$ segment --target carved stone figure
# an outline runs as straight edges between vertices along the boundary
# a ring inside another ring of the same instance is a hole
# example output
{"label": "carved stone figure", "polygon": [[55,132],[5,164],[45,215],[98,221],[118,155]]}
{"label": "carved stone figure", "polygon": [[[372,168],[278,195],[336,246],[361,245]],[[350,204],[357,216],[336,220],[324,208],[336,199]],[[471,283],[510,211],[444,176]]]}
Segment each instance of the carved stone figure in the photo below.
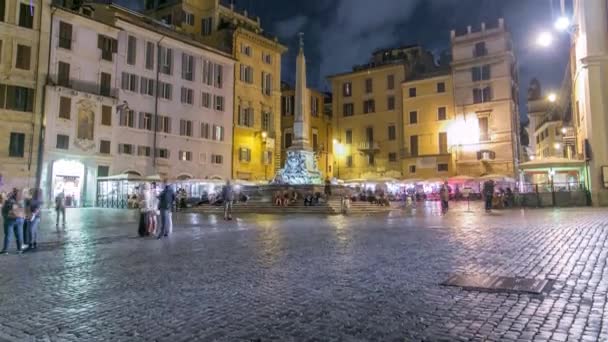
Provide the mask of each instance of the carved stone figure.
{"label": "carved stone figure", "polygon": [[83,99],[77,102],[78,113],[77,130],[77,139],[93,141],[94,139],[94,126],[95,122],[94,105],[91,101]]}

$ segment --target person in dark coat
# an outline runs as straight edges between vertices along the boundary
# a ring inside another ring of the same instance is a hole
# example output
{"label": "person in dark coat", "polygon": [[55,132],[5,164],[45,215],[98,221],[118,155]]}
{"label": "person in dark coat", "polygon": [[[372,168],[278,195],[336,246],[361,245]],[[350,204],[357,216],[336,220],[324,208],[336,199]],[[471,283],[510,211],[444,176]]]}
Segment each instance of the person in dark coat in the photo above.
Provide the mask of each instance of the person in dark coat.
{"label": "person in dark coat", "polygon": [[35,189],[33,192],[32,197],[26,201],[26,214],[27,230],[26,235],[28,238],[28,250],[35,250],[37,246],[38,227],[41,219],[40,214],[42,203],[42,193],[41,189]]}
{"label": "person in dark coat", "polygon": [[169,235],[171,229],[172,223],[172,215],[171,211],[174,205],[176,197],[175,193],[170,185],[166,185],[164,189],[159,196],[159,205],[161,224],[161,228],[159,233],[156,239],[160,239]]}
{"label": "person in dark coat", "polygon": [[485,201],[485,208],[486,212],[491,212],[492,208],[492,204],[495,188],[495,184],[493,180],[489,180],[485,182],[484,181],[483,189],[483,193]]}

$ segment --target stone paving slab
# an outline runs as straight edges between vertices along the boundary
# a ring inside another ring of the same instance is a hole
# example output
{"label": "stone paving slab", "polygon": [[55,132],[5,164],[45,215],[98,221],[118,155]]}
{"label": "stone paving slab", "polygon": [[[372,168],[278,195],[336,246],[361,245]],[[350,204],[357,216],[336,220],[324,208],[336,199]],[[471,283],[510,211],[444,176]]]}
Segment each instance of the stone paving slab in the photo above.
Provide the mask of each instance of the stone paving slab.
{"label": "stone paving slab", "polygon": [[[104,209],[69,209],[67,230],[55,230],[52,213],[44,213],[40,251],[0,257],[0,341],[608,341],[607,295],[608,291],[608,211],[587,209],[508,211],[485,215],[476,208],[472,214],[459,209],[440,217],[434,208],[422,208],[379,215],[347,217],[281,216],[244,216],[226,223],[215,215],[177,214],[173,237],[161,241],[136,238],[136,212]],[[454,273],[556,280],[551,291],[540,295],[470,291],[438,285]]]}

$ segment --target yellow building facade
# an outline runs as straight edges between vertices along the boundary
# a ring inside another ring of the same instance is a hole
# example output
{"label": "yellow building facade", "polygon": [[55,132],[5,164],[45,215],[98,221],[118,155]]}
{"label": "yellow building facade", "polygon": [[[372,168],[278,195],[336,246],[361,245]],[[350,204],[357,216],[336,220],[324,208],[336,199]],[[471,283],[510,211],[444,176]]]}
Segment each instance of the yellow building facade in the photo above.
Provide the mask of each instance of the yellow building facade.
{"label": "yellow building facade", "polygon": [[408,81],[401,84],[402,92],[403,109],[402,113],[403,117],[405,137],[405,149],[402,168],[406,179],[417,179],[446,178],[455,174],[455,167],[452,155],[452,145],[455,139],[450,139],[461,133],[453,130],[454,103],[452,77],[447,69],[434,75],[423,75],[421,79]]}
{"label": "yellow building facade", "polygon": [[259,18],[251,18],[247,12],[237,12],[233,6],[228,7],[220,4],[218,0],[184,0],[168,1],[150,0],[145,2],[145,9],[148,14],[191,35],[195,39],[214,47],[230,53],[237,61],[235,66],[234,117],[233,151],[232,156],[232,177],[236,179],[251,180],[271,180],[280,166],[281,144],[281,123],[280,118],[281,92],[280,88],[281,70],[281,56],[287,49],[275,39],[264,34]]}
{"label": "yellow building facade", "polygon": [[[310,145],[316,156],[318,168],[321,172],[323,178],[332,178],[334,175],[333,165],[334,161],[333,151],[334,149],[331,104],[331,99],[330,95],[310,88],[306,90],[308,102],[305,107],[309,114],[309,139]],[[293,140],[293,130],[295,107],[295,88],[286,84],[282,84],[281,115],[282,148],[281,149],[281,165],[285,164],[287,149],[290,147]]]}

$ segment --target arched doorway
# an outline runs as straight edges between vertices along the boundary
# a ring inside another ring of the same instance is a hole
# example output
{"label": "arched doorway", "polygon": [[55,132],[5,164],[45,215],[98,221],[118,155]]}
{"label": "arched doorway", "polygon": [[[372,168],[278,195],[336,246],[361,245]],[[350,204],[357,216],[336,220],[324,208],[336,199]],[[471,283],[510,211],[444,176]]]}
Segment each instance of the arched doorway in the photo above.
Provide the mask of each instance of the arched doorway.
{"label": "arched doorway", "polygon": [[177,178],[179,181],[183,181],[192,179],[192,176],[188,174],[182,174],[177,177]]}
{"label": "arched doorway", "polygon": [[124,174],[130,175],[137,176],[141,177],[142,176],[140,172],[132,170],[127,170],[129,171],[125,171]]}
{"label": "arched doorway", "polygon": [[85,179],[85,167],[83,163],[75,160],[58,160],[53,163],[52,171],[52,198],[54,199],[59,193],[64,192],[66,204],[68,206],[77,206],[81,204],[81,197]]}

